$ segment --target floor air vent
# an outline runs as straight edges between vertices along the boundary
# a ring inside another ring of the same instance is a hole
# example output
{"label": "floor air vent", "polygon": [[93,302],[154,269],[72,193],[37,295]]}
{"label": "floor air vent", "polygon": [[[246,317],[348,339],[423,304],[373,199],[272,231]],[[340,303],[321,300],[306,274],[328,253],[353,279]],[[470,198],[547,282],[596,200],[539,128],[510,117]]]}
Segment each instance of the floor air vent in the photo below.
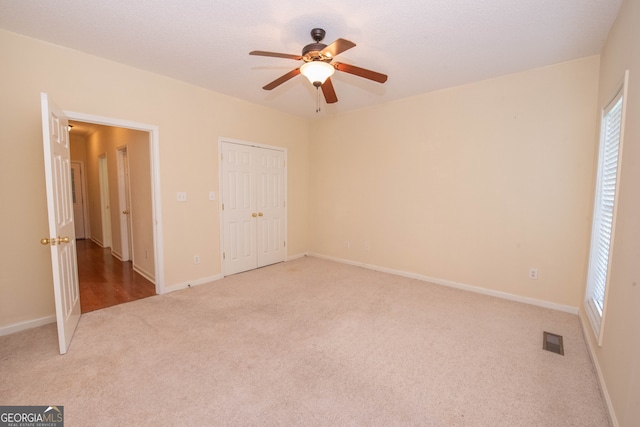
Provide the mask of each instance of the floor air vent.
{"label": "floor air vent", "polygon": [[563,336],[550,333],[545,331],[543,334],[543,349],[549,351],[562,355],[564,355],[563,340]]}

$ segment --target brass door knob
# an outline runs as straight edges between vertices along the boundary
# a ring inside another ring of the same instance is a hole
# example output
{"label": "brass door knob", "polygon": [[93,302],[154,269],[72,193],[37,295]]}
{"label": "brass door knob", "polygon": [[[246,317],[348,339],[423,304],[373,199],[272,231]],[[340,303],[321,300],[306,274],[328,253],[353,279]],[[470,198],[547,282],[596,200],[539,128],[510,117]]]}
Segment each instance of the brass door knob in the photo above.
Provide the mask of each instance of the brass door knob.
{"label": "brass door knob", "polygon": [[49,245],[54,246],[58,244],[67,243],[71,242],[69,237],[59,237],[55,238],[44,238],[39,241],[43,245]]}
{"label": "brass door knob", "polygon": [[255,217],[253,218],[257,217],[257,214],[256,213],[252,213],[252,217]]}
{"label": "brass door knob", "polygon": [[261,213],[260,211],[258,214],[259,217],[262,217],[263,215],[262,211]]}
{"label": "brass door knob", "polygon": [[126,215],[127,215],[131,212],[128,210],[124,210],[122,213]]}

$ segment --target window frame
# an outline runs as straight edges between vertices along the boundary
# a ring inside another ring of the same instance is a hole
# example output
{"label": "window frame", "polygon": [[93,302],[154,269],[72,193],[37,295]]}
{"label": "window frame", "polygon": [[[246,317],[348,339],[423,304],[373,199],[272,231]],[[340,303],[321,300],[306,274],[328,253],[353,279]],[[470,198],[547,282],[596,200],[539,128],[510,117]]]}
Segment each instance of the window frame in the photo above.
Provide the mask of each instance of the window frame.
{"label": "window frame", "polygon": [[[595,188],[592,223],[591,241],[588,260],[585,309],[598,342],[598,346],[602,346],[611,274],[611,254],[613,253],[622,164],[624,133],[629,72],[627,69],[621,84],[617,86],[615,94],[601,111],[600,122],[600,132],[599,136],[597,178]],[[604,184],[603,179],[606,143],[605,139],[607,134],[606,124],[607,116],[619,102],[621,102],[617,161],[615,175],[615,186],[613,196],[613,203],[610,233],[608,237],[609,241],[606,270],[604,281],[603,300],[602,309],[596,302],[594,296],[597,286],[595,280],[597,264],[600,257],[599,240],[601,224],[601,201]]]}

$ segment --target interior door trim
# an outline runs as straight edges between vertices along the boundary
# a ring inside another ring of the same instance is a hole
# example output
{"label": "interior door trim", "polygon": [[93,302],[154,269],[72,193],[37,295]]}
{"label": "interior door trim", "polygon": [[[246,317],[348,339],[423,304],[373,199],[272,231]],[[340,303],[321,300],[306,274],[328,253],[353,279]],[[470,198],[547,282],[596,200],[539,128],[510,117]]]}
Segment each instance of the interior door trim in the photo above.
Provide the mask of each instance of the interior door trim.
{"label": "interior door trim", "polygon": [[157,294],[163,294],[169,291],[165,288],[164,271],[164,261],[162,225],[162,205],[161,203],[159,143],[159,128],[158,126],[118,119],[64,110],[65,114],[69,120],[74,120],[108,126],[124,128],[148,132],[149,136],[151,169],[151,182],[152,216],[155,248],[154,249],[155,285]]}

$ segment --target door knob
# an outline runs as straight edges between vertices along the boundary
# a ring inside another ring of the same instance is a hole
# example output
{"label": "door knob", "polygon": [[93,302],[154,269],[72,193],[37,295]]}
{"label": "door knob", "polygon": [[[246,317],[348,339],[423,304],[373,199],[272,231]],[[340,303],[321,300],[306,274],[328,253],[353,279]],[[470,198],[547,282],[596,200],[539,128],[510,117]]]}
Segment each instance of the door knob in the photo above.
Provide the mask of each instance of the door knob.
{"label": "door knob", "polygon": [[257,214],[256,213],[252,213],[252,217],[255,217],[253,218],[257,217]]}
{"label": "door knob", "polygon": [[262,211],[261,213],[260,211],[258,214],[259,217],[262,217],[263,215]]}
{"label": "door knob", "polygon": [[49,245],[54,246],[57,244],[67,243],[71,242],[69,237],[59,237],[55,238],[44,238],[39,241],[43,245]]}
{"label": "door knob", "polygon": [[127,215],[131,212],[129,210],[125,210],[121,212],[124,214]]}

